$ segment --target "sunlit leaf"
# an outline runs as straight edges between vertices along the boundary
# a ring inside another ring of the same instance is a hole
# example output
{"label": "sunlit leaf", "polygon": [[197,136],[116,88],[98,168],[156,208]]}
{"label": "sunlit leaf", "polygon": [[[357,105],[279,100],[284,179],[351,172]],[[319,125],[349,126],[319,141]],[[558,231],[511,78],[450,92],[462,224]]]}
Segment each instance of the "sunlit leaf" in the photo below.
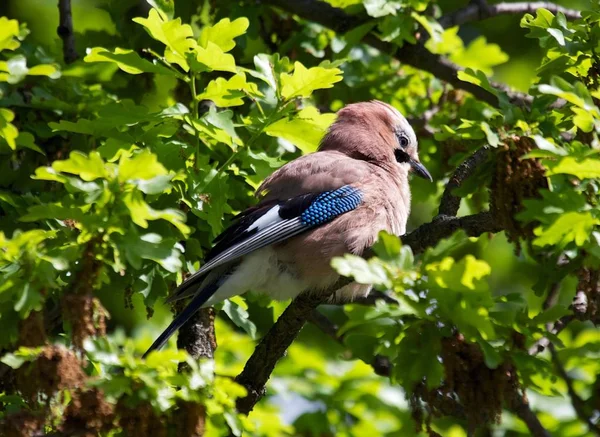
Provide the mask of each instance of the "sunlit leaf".
{"label": "sunlit leaf", "polygon": [[327,129],[335,119],[335,114],[322,114],[314,107],[308,107],[287,118],[280,119],[266,127],[265,131],[268,135],[283,138],[296,146],[306,153],[315,151]]}
{"label": "sunlit leaf", "polygon": [[288,100],[297,97],[308,97],[315,89],[331,88],[333,84],[342,80],[341,71],[337,68],[312,67],[308,69],[298,61],[294,65],[294,70],[292,74],[284,73],[281,74],[282,91],[281,92],[283,97]]}
{"label": "sunlit leaf", "polygon": [[159,64],[155,64],[147,60],[140,57],[135,51],[116,47],[113,52],[100,47],[95,47],[90,50],[83,60],[86,62],[113,62],[122,70],[129,74],[154,73],[173,76],[177,76],[176,72]]}
{"label": "sunlit leaf", "polygon": [[548,228],[536,228],[535,233],[538,237],[532,242],[538,246],[557,245],[562,248],[572,241],[578,246],[581,246],[589,240],[593,228],[600,224],[600,219],[596,218],[589,212],[566,212],[558,217]]}
{"label": "sunlit leaf", "polygon": [[225,52],[232,50],[235,46],[235,38],[245,33],[249,25],[249,20],[243,16],[232,21],[228,18],[224,18],[212,26],[207,26],[203,28],[199,43],[203,48],[207,48],[208,42],[212,42]]}

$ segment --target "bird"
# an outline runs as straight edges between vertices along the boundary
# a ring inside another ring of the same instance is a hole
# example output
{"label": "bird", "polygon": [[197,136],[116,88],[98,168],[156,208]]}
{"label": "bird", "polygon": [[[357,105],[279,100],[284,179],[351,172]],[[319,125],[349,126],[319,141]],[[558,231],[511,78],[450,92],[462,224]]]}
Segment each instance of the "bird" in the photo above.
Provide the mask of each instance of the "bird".
{"label": "bird", "polygon": [[[262,292],[277,300],[293,298],[304,292],[323,292],[334,285],[340,276],[330,265],[331,259],[348,253],[360,255],[375,242],[381,230],[399,236],[404,235],[411,205],[409,173],[413,172],[420,177],[433,181],[429,172],[419,159],[417,138],[413,129],[405,117],[391,105],[377,100],[349,104],[340,109],[315,152],[294,159],[267,177],[257,190],[258,203],[237,215],[230,226],[216,238],[201,267],[173,291],[166,303],[192,298],[189,303],[153,343],[144,355],[162,347],[174,333],[200,309],[251,290]],[[336,291],[331,299],[347,302],[368,294],[372,286],[353,282]]]}

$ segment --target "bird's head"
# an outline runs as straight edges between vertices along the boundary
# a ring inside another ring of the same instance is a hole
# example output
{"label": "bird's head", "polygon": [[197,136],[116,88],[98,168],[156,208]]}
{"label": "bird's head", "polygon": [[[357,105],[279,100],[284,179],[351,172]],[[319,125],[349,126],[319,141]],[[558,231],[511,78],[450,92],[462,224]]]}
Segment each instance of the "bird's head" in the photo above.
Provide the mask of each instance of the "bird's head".
{"label": "bird's head", "polygon": [[376,100],[347,105],[338,112],[337,118],[321,142],[320,150],[336,150],[356,159],[387,165],[394,163],[403,166],[409,166],[418,176],[431,180],[431,176],[427,169],[420,163],[418,155],[418,142],[414,131],[404,116],[397,110],[388,104]]}

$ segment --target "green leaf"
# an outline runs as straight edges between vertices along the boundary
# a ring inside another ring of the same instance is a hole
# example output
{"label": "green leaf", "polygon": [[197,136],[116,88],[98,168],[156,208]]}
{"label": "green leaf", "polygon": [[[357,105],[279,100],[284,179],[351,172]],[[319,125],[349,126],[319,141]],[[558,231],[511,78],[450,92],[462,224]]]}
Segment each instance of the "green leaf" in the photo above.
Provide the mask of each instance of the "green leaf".
{"label": "green leaf", "polygon": [[408,246],[402,246],[400,238],[383,231],[381,231],[376,242],[372,247],[379,259],[395,267],[405,271],[409,271],[414,268],[414,257],[411,248]]}
{"label": "green leaf", "polygon": [[539,246],[555,245],[561,248],[572,242],[579,246],[583,246],[589,239],[592,231],[596,225],[600,224],[600,220],[593,217],[590,212],[575,212],[571,211],[562,214],[547,228],[538,227],[534,232],[537,237],[533,242],[534,245]]}
{"label": "green leaf", "polygon": [[39,148],[35,143],[35,137],[31,133],[27,132],[20,132],[16,140],[16,143],[19,147],[26,148],[33,150],[43,155],[45,155],[44,151]]}
{"label": "green leaf", "polygon": [[492,87],[487,77],[484,72],[480,71],[475,72],[472,68],[467,68],[463,71],[459,71],[457,74],[458,79],[470,83],[474,84],[480,87],[485,89],[498,97],[498,91]]}
{"label": "green leaf", "polygon": [[281,119],[267,126],[264,131],[268,135],[285,139],[295,145],[305,153],[315,152],[322,138],[335,119],[335,114],[322,114],[314,107],[308,107],[289,117]]}
{"label": "green leaf", "polygon": [[16,150],[16,140],[19,135],[18,129],[11,123],[14,119],[15,115],[11,110],[4,108],[0,108],[0,137],[4,138],[7,143],[12,150]]}
{"label": "green leaf", "polygon": [[235,46],[235,38],[244,34],[249,26],[249,20],[244,17],[236,18],[233,22],[228,18],[224,18],[212,26],[207,26],[203,28],[199,42],[200,46],[207,49],[208,42],[212,42],[225,52],[232,50]]}
{"label": "green leaf", "polygon": [[113,52],[100,47],[93,47],[85,57],[84,61],[89,63],[104,62],[115,63],[120,69],[129,74],[153,73],[179,77],[180,75],[173,70],[162,65],[153,63],[140,57],[135,51],[116,47]]}
{"label": "green leaf", "polygon": [[486,136],[487,142],[489,145],[493,147],[497,147],[500,143],[499,137],[498,136],[490,127],[487,122],[481,122],[481,128],[485,134]]}
{"label": "green leaf", "polygon": [[442,365],[437,357],[441,354],[441,338],[439,330],[430,324],[422,322],[418,322],[409,326],[405,331],[403,337],[398,344],[395,353],[396,357],[392,371],[392,378],[407,389],[411,389],[415,383],[420,382],[425,378],[427,387],[431,388],[438,387],[442,380],[444,372]]}
{"label": "green leaf", "polygon": [[231,145],[235,142],[239,142],[239,137],[235,130],[235,126],[233,122],[233,111],[229,110],[222,111],[218,111],[212,106],[209,111],[205,115],[202,120],[207,122],[210,125],[224,132],[229,138],[225,142]]}
{"label": "green leaf", "polygon": [[580,108],[573,107],[572,110],[575,114],[573,118],[573,122],[578,128],[587,133],[591,132],[594,128],[595,123],[593,115],[590,112]]}
{"label": "green leaf", "polygon": [[7,353],[0,359],[0,363],[1,362],[10,367],[13,369],[17,369],[21,367],[26,361],[25,359],[16,355],[12,353]]}
{"label": "green leaf", "polygon": [[567,315],[572,314],[572,310],[563,305],[557,304],[544,311],[541,312],[532,319],[530,323],[537,325],[544,325],[548,323],[556,321],[562,317]]}
{"label": "green leaf", "polygon": [[489,76],[493,73],[493,67],[504,63],[509,60],[509,56],[502,51],[501,47],[496,44],[489,44],[484,36],[480,36],[475,39],[464,49],[455,51],[451,53],[450,58],[452,61],[463,67],[468,67],[476,70],[480,70]]}
{"label": "green leaf", "polygon": [[581,82],[575,82],[572,84],[558,76],[553,76],[549,84],[542,84],[538,86],[539,93],[554,95],[561,98],[578,107],[592,113],[595,118],[600,118],[600,111],[593,102],[592,98],[587,89]]}
{"label": "green leaf", "polygon": [[194,64],[195,69],[199,71],[214,71],[212,70],[231,72],[235,73],[236,69],[235,60],[233,56],[224,52],[219,46],[209,40],[206,47],[197,47],[195,52],[196,56],[195,61],[202,65],[196,66]]}
{"label": "green leaf", "polygon": [[[553,143],[539,135],[535,135],[533,138],[538,148],[546,152],[550,152],[551,155],[565,156],[568,152],[565,149],[558,147]],[[536,151],[534,149],[530,154]]]}
{"label": "green leaf", "polygon": [[284,99],[288,100],[297,97],[309,97],[315,89],[331,88],[333,84],[342,80],[341,70],[337,68],[313,67],[308,69],[299,62],[295,62],[294,66],[294,70],[292,74],[282,73],[280,77],[282,88],[281,93]]}
{"label": "green leaf", "polygon": [[64,220],[69,219],[78,221],[82,221],[84,219],[85,215],[80,208],[67,207],[57,204],[45,204],[43,205],[33,205],[28,208],[28,213],[21,216],[19,221],[28,222],[33,222],[42,219],[49,219]]}
{"label": "green leaf", "polygon": [[378,29],[381,35],[381,39],[388,42],[392,42],[402,47],[405,41],[411,44],[415,44],[416,40],[414,35],[415,31],[415,20],[410,15],[404,14],[400,14],[398,15],[388,15],[379,22]]}
{"label": "green leaf", "polygon": [[148,221],[157,220],[161,219],[171,223],[186,237],[191,231],[189,227],[185,224],[186,217],[184,213],[178,210],[170,208],[162,210],[155,210],[146,203],[139,191],[133,191],[124,194],[123,201],[128,209],[133,222],[144,229],[148,228]]}
{"label": "green leaf", "polygon": [[260,74],[260,78],[266,82],[270,87],[276,91],[278,96],[281,94],[281,89],[280,78],[283,73],[289,72],[292,68],[290,61],[287,57],[280,58],[279,53],[272,54],[274,55],[261,54],[254,56],[254,62],[256,69]]}
{"label": "green leaf", "polygon": [[258,89],[257,85],[251,82],[246,82],[246,75],[243,73],[238,73],[227,80],[223,78],[218,78],[210,82],[207,86],[204,92],[196,96],[200,100],[211,100],[219,107],[229,107],[243,105],[244,103],[243,97],[247,95],[254,97],[262,97],[263,95]]}
{"label": "green leaf", "polygon": [[478,260],[471,255],[467,255],[461,261],[457,262],[451,257],[447,257],[438,263],[432,263],[426,266],[426,270],[429,276],[428,279],[430,283],[442,288],[450,288],[454,291],[474,291],[487,289],[486,285],[482,280],[491,273],[491,267],[484,261]]}
{"label": "green leaf", "polygon": [[223,310],[234,324],[244,330],[252,339],[256,339],[256,325],[249,319],[249,315],[247,311],[247,306],[240,297],[229,299],[224,301],[223,306]]}
{"label": "green leaf", "polygon": [[151,260],[159,264],[161,267],[170,272],[176,272],[180,271],[182,267],[181,256],[181,246],[173,239],[166,239],[156,233],[139,234],[134,230],[130,230],[125,235],[119,245],[122,249],[128,262],[136,269],[142,268],[142,259]]}
{"label": "green leaf", "polygon": [[20,290],[17,290],[17,300],[14,304],[14,310],[20,314],[22,318],[26,318],[30,313],[32,311],[38,311],[43,308],[44,298],[38,289],[28,282],[25,282]]}
{"label": "green leaf", "polygon": [[337,257],[332,260],[331,264],[334,269],[341,275],[353,278],[357,283],[364,284],[383,285],[387,287],[391,287],[391,283],[386,270],[379,260],[376,259],[366,260],[356,255],[346,254],[342,257]]}
{"label": "green leaf", "polygon": [[0,51],[5,50],[15,50],[20,47],[20,43],[17,39],[20,33],[18,20],[10,19],[6,17],[0,17]]}
{"label": "green leaf", "polygon": [[53,162],[52,167],[55,171],[75,174],[85,181],[92,181],[99,178],[108,178],[109,176],[103,160],[98,152],[92,152],[88,155],[85,154],[79,151],[72,151],[68,160],[58,160]]}
{"label": "green leaf", "polygon": [[26,362],[30,362],[35,360],[39,356],[43,349],[43,347],[37,347],[33,348],[20,346],[18,350],[12,353],[8,353],[3,356],[0,360],[3,363],[14,369],[18,369]]}
{"label": "green leaf", "polygon": [[396,15],[396,12],[402,8],[403,4],[401,1],[385,0],[363,0],[363,4],[366,11],[369,16],[376,18],[382,17],[388,15]]}
{"label": "green leaf", "polygon": [[178,64],[185,72],[189,71],[189,65],[186,59],[188,53],[194,52],[198,47],[196,42],[193,38],[193,31],[190,25],[180,23],[182,19],[169,20],[165,14],[155,9],[151,9],[147,18],[134,18],[133,21],[144,26],[149,34],[155,39],[165,44],[165,59],[169,62]]}
{"label": "green leaf", "polygon": [[4,62],[0,62],[0,82],[6,81],[10,84],[15,84],[21,82],[27,75],[38,76],[47,76],[54,79],[60,77],[60,73],[58,69],[55,65],[43,64],[30,68],[27,67],[27,61],[24,55],[17,55]]}
{"label": "green leaf", "polygon": [[146,149],[141,152],[136,154],[131,157],[122,156],[118,169],[118,181],[121,183],[139,179],[146,180],[150,180],[159,176],[164,176],[168,174],[168,172],[164,166],[158,162],[157,156],[152,153],[147,149]]}
{"label": "green leaf", "polygon": [[481,339],[476,340],[481,347],[484,355],[484,360],[487,367],[491,369],[496,369],[503,361],[502,355],[488,342],[480,338]]}
{"label": "green leaf", "polygon": [[600,178],[600,159],[590,158],[586,158],[579,160],[571,156],[566,156],[555,162],[546,161],[544,162],[548,169],[547,175],[562,174],[568,174],[573,175],[580,179],[591,179]]}

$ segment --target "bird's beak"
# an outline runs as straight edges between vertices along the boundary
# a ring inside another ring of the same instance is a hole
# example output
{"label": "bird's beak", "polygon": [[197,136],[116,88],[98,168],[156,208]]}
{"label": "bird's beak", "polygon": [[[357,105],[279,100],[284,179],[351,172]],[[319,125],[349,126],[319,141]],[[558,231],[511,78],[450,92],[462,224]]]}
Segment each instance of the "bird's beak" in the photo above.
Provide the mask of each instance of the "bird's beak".
{"label": "bird's beak", "polygon": [[424,165],[420,163],[420,162],[416,160],[411,158],[409,162],[412,168],[416,173],[419,176],[425,179],[429,179],[430,182],[433,182],[433,179],[431,175]]}

